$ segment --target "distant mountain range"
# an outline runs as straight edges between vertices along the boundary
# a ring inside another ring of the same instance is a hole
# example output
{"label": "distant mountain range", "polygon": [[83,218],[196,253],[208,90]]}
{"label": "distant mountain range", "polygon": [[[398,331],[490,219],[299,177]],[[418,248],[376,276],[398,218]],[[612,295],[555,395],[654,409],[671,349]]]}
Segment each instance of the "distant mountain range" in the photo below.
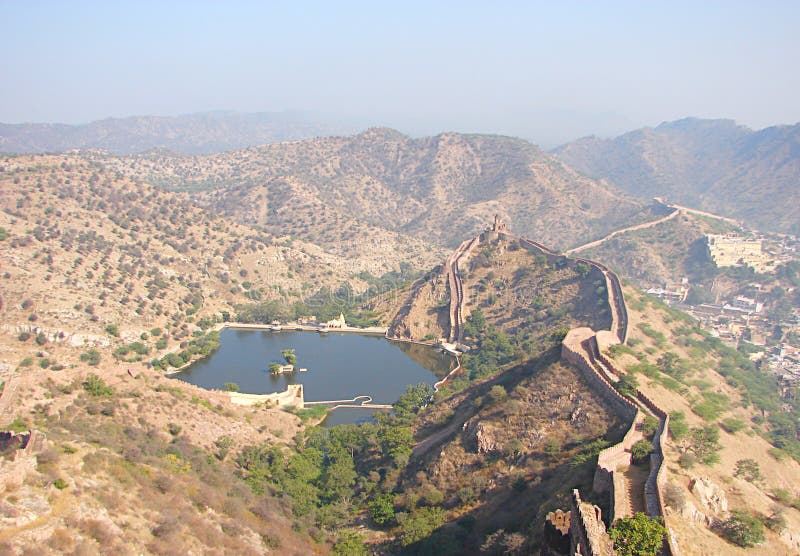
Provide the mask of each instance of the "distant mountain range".
{"label": "distant mountain range", "polygon": [[205,112],[173,117],[141,116],[104,119],[81,125],[52,124],[46,123],[0,124],[0,153],[34,153],[59,152],[77,149],[105,149],[117,154],[130,154],[155,149],[167,149],[189,154],[203,154],[241,149],[251,146],[283,141],[295,140],[324,135],[349,134],[359,131],[357,126],[340,123],[309,112],[251,113],[223,112]]}
{"label": "distant mountain range", "polygon": [[641,197],[663,196],[672,201],[736,218],[759,228],[800,234],[800,124],[770,127],[756,132],[729,120],[708,120],[689,118],[627,133],[613,139],[583,138],[554,149],[553,155],[589,177],[606,179],[628,193]]}

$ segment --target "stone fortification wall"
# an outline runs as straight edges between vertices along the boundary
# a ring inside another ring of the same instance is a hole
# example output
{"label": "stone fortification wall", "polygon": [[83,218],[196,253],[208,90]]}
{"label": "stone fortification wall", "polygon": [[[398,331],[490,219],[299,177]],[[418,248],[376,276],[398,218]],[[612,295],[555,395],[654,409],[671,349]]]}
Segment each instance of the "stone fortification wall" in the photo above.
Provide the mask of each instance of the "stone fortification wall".
{"label": "stone fortification wall", "polygon": [[34,471],[37,465],[36,454],[46,449],[46,435],[36,430],[31,430],[24,433],[15,433],[7,431],[0,432],[0,448],[9,459],[0,458],[0,493],[17,488],[22,484],[28,473]]}
{"label": "stone fortification wall", "polygon": [[579,258],[573,260],[589,265],[602,273],[605,279],[607,292],[609,297],[608,300],[612,316],[612,321],[611,330],[618,338],[621,343],[626,343],[628,334],[628,319],[627,310],[622,291],[621,282],[617,274],[604,265],[595,261],[589,259]]}
{"label": "stone fortification wall", "polygon": [[462,331],[464,319],[463,309],[464,303],[463,283],[459,271],[459,263],[464,256],[468,256],[471,252],[481,241],[481,235],[468,241],[463,242],[447,259],[445,263],[445,270],[447,273],[450,296],[449,318],[450,324],[449,341],[453,343],[460,342],[463,336]]}
{"label": "stone fortification wall", "polygon": [[592,388],[625,419],[633,421],[638,409],[635,404],[620,394],[607,378],[601,373],[593,363],[590,351],[585,347],[584,342],[593,336],[594,332],[588,328],[578,328],[570,331],[562,342],[562,359],[578,368]]}
{"label": "stone fortification wall", "polygon": [[287,390],[283,392],[279,392],[268,394],[250,394],[235,392],[230,392],[230,400],[233,404],[248,406],[263,403],[268,403],[283,407],[295,407],[301,409],[304,407],[304,397],[302,384],[288,385]]}
{"label": "stone fortification wall", "polygon": [[570,528],[571,547],[570,554],[601,556],[611,556],[615,554],[612,543],[604,525],[600,509],[597,507],[582,501],[578,490],[573,490],[571,509]]}

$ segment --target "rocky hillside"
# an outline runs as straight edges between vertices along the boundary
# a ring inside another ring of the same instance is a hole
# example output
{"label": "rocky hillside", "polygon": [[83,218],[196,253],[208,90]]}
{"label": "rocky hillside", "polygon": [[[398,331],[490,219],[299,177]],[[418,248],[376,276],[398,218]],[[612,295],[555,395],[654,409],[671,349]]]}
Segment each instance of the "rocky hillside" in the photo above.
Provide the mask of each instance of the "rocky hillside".
{"label": "rocky hillside", "polygon": [[[77,156],[25,156],[0,159],[0,217],[2,265],[0,308],[4,349],[0,359],[7,371],[42,347],[35,345],[32,338],[19,342],[18,335],[40,330],[46,340],[76,347],[112,347],[140,340],[141,335],[150,335],[147,350],[172,348],[172,343],[189,337],[198,327],[209,328],[236,304],[275,299],[287,301],[302,300],[327,285],[334,289],[348,281],[357,290],[366,284],[354,275],[365,272],[376,276],[410,263],[426,264],[434,256],[413,243],[404,245],[405,252],[395,246],[366,249],[346,260],[308,243],[274,236],[213,215],[195,205],[186,194],[162,191],[89,163]],[[66,351],[60,364],[70,363],[79,354]],[[158,338],[150,333],[155,328],[169,333]]]}
{"label": "rocky hillside", "polygon": [[800,443],[798,435],[797,401],[790,390],[743,353],[727,346],[701,329],[691,317],[631,288],[625,288],[630,330],[628,345],[611,346],[606,355],[628,373],[629,381],[670,414],[669,436],[665,452],[667,471],[665,503],[668,507],[666,522],[681,553],[694,554],[796,554],[800,547],[800,500],[796,485],[800,483]]}
{"label": "rocky hillside", "polygon": [[756,132],[727,120],[704,120],[691,118],[662,124],[655,128],[645,128],[625,134],[613,139],[583,138],[555,149],[554,154],[561,160],[587,175],[599,179],[606,179],[626,192],[645,198],[662,195],[672,201],[707,210],[742,220],[756,228],[795,233],[800,232],[797,208],[800,204],[800,125],[770,127]]}
{"label": "rocky hillside", "polygon": [[[399,506],[410,512],[416,504],[447,507],[448,521],[429,538],[411,547],[411,553],[426,553],[432,546],[447,547],[444,553],[475,554],[487,552],[517,554],[538,553],[544,515],[568,499],[572,488],[590,489],[595,452],[619,438],[626,424],[594,393],[577,370],[559,361],[561,336],[569,326],[608,328],[609,320],[602,275],[577,262],[527,249],[511,236],[488,237],[459,262],[463,281],[466,319],[464,341],[475,349],[461,359],[466,371],[437,392],[437,402],[425,411],[415,426],[418,440],[410,462],[399,480]],[[443,302],[440,268],[412,285],[390,330],[390,334],[417,339],[447,336],[448,304]]]}
{"label": "rocky hillside", "polygon": [[604,183],[588,179],[526,141],[507,137],[448,133],[415,140],[389,129],[372,129],[353,137],[332,137],[269,145],[237,152],[201,157],[187,157],[152,154],[117,160],[97,158],[99,162],[139,177],[148,183],[170,189],[188,189],[206,207],[277,234],[286,232],[327,247],[343,249],[364,234],[376,234],[378,229],[401,233],[443,246],[453,246],[464,237],[477,234],[497,212],[520,232],[561,248],[579,243],[585,237],[598,237],[623,223],[640,218],[644,206]]}
{"label": "rocky hillside", "polygon": [[299,112],[266,113],[206,112],[173,117],[142,116],[122,118],[110,118],[81,125],[51,124],[0,124],[0,153],[34,153],[57,152],[78,149],[102,148],[118,154],[129,154],[155,149],[165,149],[194,154],[226,151],[275,142],[303,139],[311,137],[355,132],[355,127],[329,121],[317,115]]}

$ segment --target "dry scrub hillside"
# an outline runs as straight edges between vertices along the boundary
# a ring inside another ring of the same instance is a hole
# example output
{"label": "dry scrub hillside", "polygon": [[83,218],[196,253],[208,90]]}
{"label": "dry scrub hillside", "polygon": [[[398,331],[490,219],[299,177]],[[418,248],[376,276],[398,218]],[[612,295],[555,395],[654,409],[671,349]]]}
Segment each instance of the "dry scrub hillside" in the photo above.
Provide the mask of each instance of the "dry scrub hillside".
{"label": "dry scrub hillside", "polygon": [[642,128],[611,139],[587,137],[562,146],[554,151],[557,157],[587,175],[599,179],[605,178],[625,191],[646,198],[662,196],[679,203],[740,219],[760,229],[798,233],[800,228],[796,207],[800,204],[800,190],[797,186],[797,178],[800,167],[798,144],[800,140],[800,124],[775,126],[756,131],[738,125],[732,120],[687,119],[664,123],[654,128]]}
{"label": "dry scrub hillside", "polygon": [[[609,328],[610,318],[603,275],[587,265],[562,257],[546,257],[523,248],[517,240],[503,238],[480,244],[460,265],[464,288],[464,318],[478,309],[494,327],[513,338],[518,347],[534,354],[550,344],[552,332],[579,326],[588,326],[598,330]],[[390,299],[403,304],[390,328],[390,335],[418,340],[446,337],[449,331],[449,295],[446,276],[441,265],[413,284],[405,296],[398,294]],[[385,312],[386,302],[376,304],[376,310]]]}
{"label": "dry scrub hillside", "polygon": [[[745,356],[702,331],[690,318],[631,288],[625,288],[628,305],[630,338],[627,346],[613,346],[608,355],[632,375],[642,391],[671,414],[670,435],[665,453],[668,475],[666,523],[674,535],[682,554],[796,554],[800,549],[800,455],[798,439],[797,401],[791,397],[791,391],[781,390],[774,378],[759,371]],[[746,511],[766,526],[764,543],[745,549],[725,540],[722,524],[734,511]],[[700,479],[707,479],[711,484],[691,486]]]}
{"label": "dry scrub hillside", "polygon": [[397,268],[405,255],[398,251],[364,254],[346,260],[313,245],[274,237],[215,216],[195,206],[185,194],[161,191],[71,155],[7,157],[0,160],[0,248],[3,264],[0,280],[3,349],[0,360],[7,371],[42,350],[57,353],[49,358],[52,365],[70,365],[85,348],[123,347],[137,341],[145,346],[136,346],[138,356],[176,347],[174,342],[186,340],[199,328],[207,329],[226,311],[233,313],[232,304],[279,298],[291,301],[316,293],[323,284],[335,289],[343,281],[351,281],[357,290],[366,284],[354,276],[365,271],[377,276]]}
{"label": "dry scrub hillside", "polygon": [[479,554],[481,545],[496,543],[495,550],[514,545],[520,554],[538,553],[545,513],[567,504],[572,488],[590,491],[594,470],[595,456],[598,451],[621,437],[625,426],[584,381],[575,369],[558,361],[558,348],[485,379],[478,379],[457,393],[442,392],[438,402],[425,412],[417,425],[417,436],[421,441],[399,484],[400,495],[395,501],[402,511],[410,511],[417,505],[441,505],[447,509],[447,524],[434,533],[428,544],[448,548],[442,553]]}
{"label": "dry scrub hillside", "polygon": [[302,555],[327,552],[324,534],[293,518],[285,502],[271,492],[257,494],[237,475],[234,461],[243,446],[264,442],[285,448],[299,429],[299,419],[278,409],[237,408],[224,401],[223,393],[210,393],[145,369],[132,378],[124,369],[109,367],[94,369],[106,378],[91,374],[86,368],[61,371],[33,370],[17,378],[13,403],[0,424],[4,430],[27,430],[30,426],[47,434],[47,446],[30,468],[21,471],[10,465],[13,452],[0,454],[0,493],[0,551],[4,554],[255,554],[274,553]]}
{"label": "dry scrub hillside", "polygon": [[724,233],[732,230],[732,226],[720,220],[706,218],[684,213],[651,228],[637,230],[614,237],[598,246],[581,252],[581,256],[596,260],[602,261],[646,288],[654,286],[663,287],[664,284],[677,284],[682,277],[688,277],[692,283],[704,282],[714,271],[714,264],[709,258],[704,236],[709,233]]}
{"label": "dry scrub hillside", "polygon": [[642,206],[604,183],[586,178],[525,141],[507,137],[448,133],[415,140],[389,129],[372,129],[352,137],[327,137],[262,146],[241,151],[198,157],[147,154],[121,159],[97,156],[101,163],[141,178],[163,188],[192,190],[205,205],[248,224],[257,224],[277,235],[289,230],[293,235],[333,249],[343,249],[349,245],[360,253],[365,234],[379,238],[394,238],[398,244],[409,235],[438,246],[453,246],[462,238],[477,234],[496,212],[521,233],[562,249],[577,242],[575,238],[598,237],[625,222],[644,217]]}

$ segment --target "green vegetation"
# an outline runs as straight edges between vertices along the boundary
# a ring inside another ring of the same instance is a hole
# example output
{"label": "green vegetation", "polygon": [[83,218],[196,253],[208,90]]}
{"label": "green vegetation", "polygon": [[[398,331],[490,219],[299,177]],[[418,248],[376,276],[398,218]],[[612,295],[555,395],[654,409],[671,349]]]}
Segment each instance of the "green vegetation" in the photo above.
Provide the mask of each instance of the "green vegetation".
{"label": "green vegetation", "polygon": [[640,440],[633,445],[631,449],[632,457],[635,462],[641,462],[646,460],[652,450],[652,443],[647,440]]}
{"label": "green vegetation", "polygon": [[352,531],[345,531],[340,534],[333,548],[333,554],[337,556],[368,556],[368,551],[363,538],[359,533]]}
{"label": "green vegetation", "polygon": [[19,416],[16,416],[14,420],[3,428],[4,430],[8,430],[14,433],[19,433],[28,431],[31,427],[29,423],[26,420]]}
{"label": "green vegetation", "polygon": [[515,350],[509,337],[487,322],[481,310],[476,308],[466,320],[464,327],[465,338],[471,338],[475,348],[469,354],[462,357],[462,365],[469,370],[469,379],[474,380],[488,376],[496,372],[499,368],[512,362],[515,358]]}
{"label": "green vegetation", "polygon": [[395,517],[394,504],[394,497],[389,494],[384,494],[376,497],[368,506],[370,516],[373,521],[379,525],[386,525],[394,521]]}
{"label": "green vegetation", "polygon": [[314,295],[302,301],[298,300],[291,301],[287,299],[266,301],[253,304],[239,304],[234,306],[236,321],[247,323],[270,323],[274,321],[284,322],[297,319],[311,315],[315,315],[320,323],[336,318],[343,313],[348,324],[352,326],[363,327],[376,326],[379,322],[375,314],[367,310],[360,309],[367,299],[381,291],[378,286],[372,286],[365,292],[359,295],[354,294],[349,284],[345,284],[335,291],[324,287]]}
{"label": "green vegetation", "polygon": [[639,383],[638,380],[634,374],[629,372],[621,376],[618,382],[614,383],[614,387],[623,395],[628,397],[635,398],[639,387]]}
{"label": "green vegetation", "polygon": [[683,412],[675,411],[670,414],[669,431],[669,435],[676,441],[681,441],[689,432],[689,427],[685,420],[685,416]]}
{"label": "green vegetation", "polygon": [[296,356],[294,349],[285,349],[281,351],[282,358],[283,357],[287,364],[294,365],[298,362]]}
{"label": "green vegetation", "polygon": [[127,362],[137,361],[141,361],[142,357],[150,352],[150,348],[140,341],[136,341],[126,345],[121,346],[114,350],[113,355],[115,359]]}
{"label": "green vegetation", "polygon": [[722,536],[732,543],[744,548],[748,548],[763,542],[765,538],[765,526],[763,518],[754,515],[744,511],[733,511],[728,519],[722,523],[721,528]]}
{"label": "green vegetation", "polygon": [[721,448],[719,441],[719,428],[715,425],[706,425],[702,427],[695,427],[690,430],[688,441],[685,447],[685,451],[690,453],[705,465],[713,465],[719,461],[719,452]]}
{"label": "green vegetation", "polygon": [[660,550],[667,531],[663,523],[663,518],[652,518],[638,511],[633,517],[618,519],[613,523],[609,533],[614,545],[615,552],[621,556],[655,556]]}
{"label": "green vegetation", "polygon": [[327,406],[320,404],[321,405],[316,405],[306,408],[293,411],[301,420],[304,424],[310,421],[317,421],[323,418],[327,414],[328,410]]}
{"label": "green vegetation", "polygon": [[753,459],[748,458],[746,459],[742,459],[737,461],[734,473],[734,476],[743,478],[745,480],[751,483],[758,483],[763,479],[758,462]]}
{"label": "green vegetation", "polygon": [[86,363],[91,366],[97,366],[100,362],[101,359],[100,352],[96,349],[93,348],[88,350],[80,355],[80,360]]}
{"label": "green vegetation", "polygon": [[734,434],[746,428],[748,424],[737,418],[729,417],[721,421],[720,425],[727,433]]}
{"label": "green vegetation", "polygon": [[120,335],[118,325],[116,324],[110,324],[106,326],[105,331],[112,336],[117,337]]}
{"label": "green vegetation", "polygon": [[99,397],[108,397],[113,395],[113,390],[97,375],[92,373],[88,375],[82,383],[83,388],[90,396]]}
{"label": "green vegetation", "polygon": [[237,383],[229,382],[225,382],[223,385],[223,390],[230,392],[239,392],[239,386]]}
{"label": "green vegetation", "polygon": [[187,343],[185,348],[180,353],[170,353],[159,359],[152,360],[153,367],[159,369],[166,369],[170,367],[178,368],[183,366],[192,361],[207,357],[219,348],[220,343],[219,338],[219,331],[213,331],[193,339]]}

